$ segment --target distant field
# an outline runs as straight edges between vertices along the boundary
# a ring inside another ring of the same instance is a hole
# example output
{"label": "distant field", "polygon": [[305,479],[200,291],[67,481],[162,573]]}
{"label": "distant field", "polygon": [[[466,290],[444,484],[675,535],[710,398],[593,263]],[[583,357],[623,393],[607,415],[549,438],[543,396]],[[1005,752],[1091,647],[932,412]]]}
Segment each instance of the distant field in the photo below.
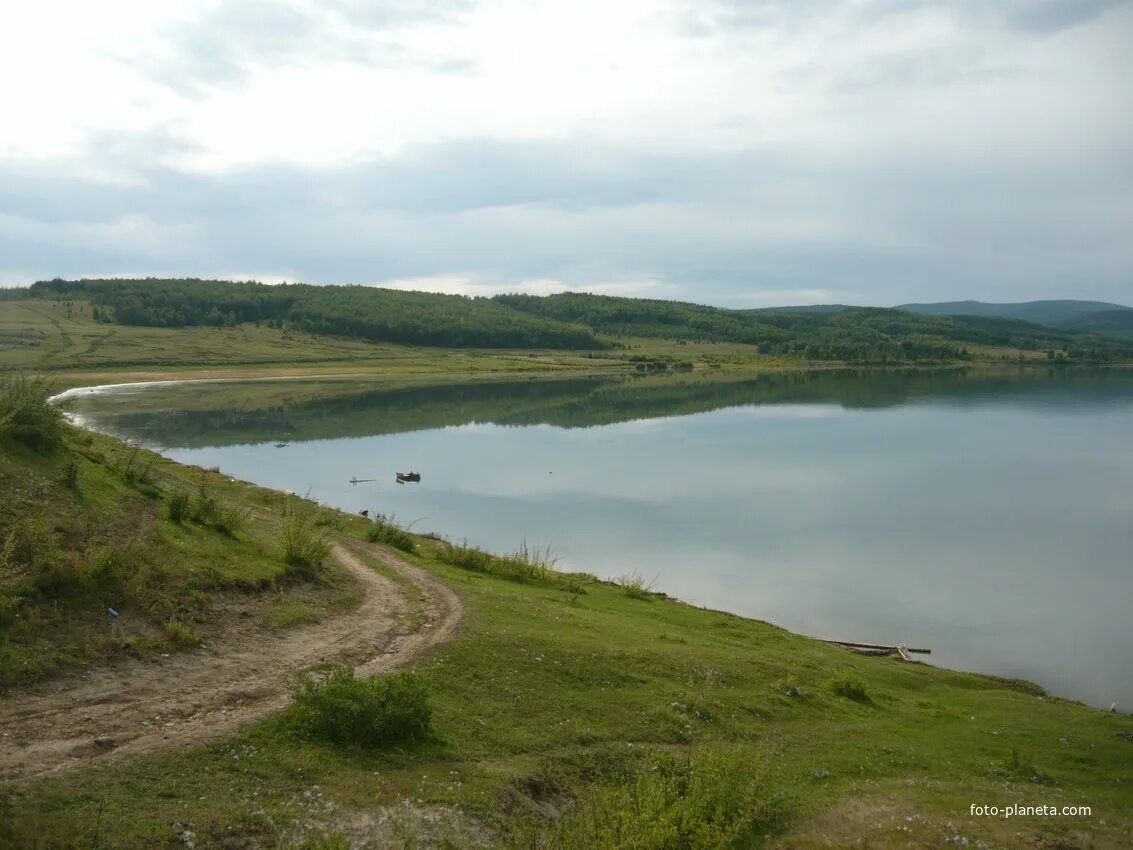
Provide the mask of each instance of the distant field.
{"label": "distant field", "polygon": [[291,373],[380,371],[386,373],[526,371],[623,364],[616,360],[590,359],[576,352],[553,352],[431,348],[345,339],[245,324],[230,328],[199,327],[180,329],[130,326],[94,322],[88,303],[31,300],[0,303],[0,368],[20,368],[56,372],[64,385],[82,369],[82,384],[101,374],[112,380],[160,379],[191,368],[198,377],[213,377],[217,367],[249,377]]}
{"label": "distant field", "polygon": [[[602,337],[617,346],[603,351],[521,350],[417,346],[338,337],[248,323],[227,327],[164,328],[95,322],[89,302],[45,299],[0,302],[0,369],[24,369],[50,373],[58,390],[77,385],[184,378],[307,376],[342,374],[378,374],[389,377],[439,376],[475,380],[490,374],[627,372],[791,370],[803,368],[842,368],[841,362],[803,359],[797,354],[759,353],[757,346],[738,342],[662,339],[636,336]],[[1044,351],[969,343],[972,363],[1045,363],[1048,357]],[[918,334],[908,338],[916,344],[937,345],[944,341]],[[903,365],[940,365],[942,360],[917,360]]]}

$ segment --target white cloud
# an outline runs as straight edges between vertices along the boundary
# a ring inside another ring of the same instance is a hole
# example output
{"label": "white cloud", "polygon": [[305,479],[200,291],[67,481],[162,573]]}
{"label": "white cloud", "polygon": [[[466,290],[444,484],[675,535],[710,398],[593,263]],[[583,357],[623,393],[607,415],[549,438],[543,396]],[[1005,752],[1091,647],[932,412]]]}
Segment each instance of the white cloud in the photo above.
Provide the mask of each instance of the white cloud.
{"label": "white cloud", "polygon": [[439,275],[429,277],[405,278],[379,282],[374,285],[387,288],[412,291],[422,291],[469,296],[489,296],[502,293],[512,293],[536,295],[548,295],[569,291],[608,295],[636,297],[674,297],[674,288],[660,281],[652,280],[628,281],[601,281],[572,285],[561,280],[546,278],[520,280],[516,282],[481,280],[465,275]]}
{"label": "white cloud", "polygon": [[895,301],[915,297],[1091,295],[1121,300],[1133,275],[1133,181],[1127,151],[1133,128],[1125,79],[1133,78],[1133,3],[1106,0],[714,0],[460,0],[431,4],[298,0],[288,3],[112,0],[96,5],[46,0],[7,9],[0,33],[0,173],[0,246],[14,279],[124,267],[219,275],[236,268],[263,279],[395,281],[465,292],[565,288],[767,305],[797,300]]}

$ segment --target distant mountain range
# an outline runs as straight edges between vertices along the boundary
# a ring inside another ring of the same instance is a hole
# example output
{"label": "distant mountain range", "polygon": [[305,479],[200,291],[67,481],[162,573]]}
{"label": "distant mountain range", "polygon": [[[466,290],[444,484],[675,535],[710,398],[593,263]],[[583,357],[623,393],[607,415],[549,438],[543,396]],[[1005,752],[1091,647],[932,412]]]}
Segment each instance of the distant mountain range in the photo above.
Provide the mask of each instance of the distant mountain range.
{"label": "distant mountain range", "polygon": [[959,315],[1018,319],[1036,324],[1070,330],[1101,332],[1133,331],[1133,307],[1104,302],[1079,300],[1046,300],[1012,303],[992,303],[968,300],[964,301],[897,305],[897,309],[921,314],[954,316]]}
{"label": "distant mountain range", "polygon": [[[901,304],[893,308],[917,314],[936,316],[971,316],[1022,320],[1034,324],[1067,330],[1102,333],[1133,332],[1133,307],[1106,302],[1082,300],[1045,300],[1011,303],[995,303],[967,300],[963,301]],[[747,313],[804,313],[837,314],[852,308],[847,304],[818,305],[775,307],[739,311]]]}

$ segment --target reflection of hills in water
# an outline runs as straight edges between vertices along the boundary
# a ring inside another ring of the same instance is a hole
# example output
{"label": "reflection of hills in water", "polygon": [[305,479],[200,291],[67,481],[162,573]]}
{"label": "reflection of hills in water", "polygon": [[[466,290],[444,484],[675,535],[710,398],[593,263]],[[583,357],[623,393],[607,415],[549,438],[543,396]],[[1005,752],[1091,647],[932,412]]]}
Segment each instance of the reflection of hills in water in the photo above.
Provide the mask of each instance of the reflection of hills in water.
{"label": "reflection of hills in water", "polygon": [[928,371],[845,371],[778,373],[745,378],[679,377],[630,379],[605,377],[468,383],[390,388],[359,381],[297,381],[224,383],[156,387],[126,394],[112,393],[79,398],[76,407],[101,427],[138,440],[177,448],[367,436],[477,423],[586,427],[632,420],[699,413],[729,407],[772,404],[834,404],[849,408],[879,408],[919,402],[966,406],[990,404],[1058,409],[1133,403],[1133,372],[1126,370],[1027,370],[993,373],[970,370]]}

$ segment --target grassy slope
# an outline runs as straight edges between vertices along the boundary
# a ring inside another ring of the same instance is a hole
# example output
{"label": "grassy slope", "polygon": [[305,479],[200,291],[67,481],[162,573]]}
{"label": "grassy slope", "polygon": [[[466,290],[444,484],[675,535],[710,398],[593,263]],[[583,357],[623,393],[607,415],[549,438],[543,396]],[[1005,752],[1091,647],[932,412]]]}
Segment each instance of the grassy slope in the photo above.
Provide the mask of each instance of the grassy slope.
{"label": "grassy slope", "polygon": [[[1014,683],[887,660],[859,658],[766,624],[657,599],[632,599],[613,586],[593,583],[520,584],[444,566],[425,557],[419,561],[459,590],[470,612],[459,636],[422,666],[435,710],[435,741],[384,753],[351,751],[295,741],[271,720],[215,747],[142,759],[128,769],[96,770],[13,790],[9,813],[21,836],[50,841],[90,832],[99,810],[108,846],[146,847],[170,840],[173,822],[192,824],[197,834],[266,839],[286,825],[320,831],[357,821],[360,813],[398,817],[408,799],[416,810],[442,813],[454,804],[490,826],[500,843],[529,847],[535,834],[559,847],[595,846],[574,813],[603,808],[663,753],[682,759],[725,749],[739,753],[767,802],[769,847],[841,847],[858,838],[871,847],[940,846],[943,839],[960,836],[998,846],[1018,846],[1021,829],[1040,847],[1124,847],[1133,833],[1133,744],[1117,736],[1133,734],[1131,718],[1039,696]],[[969,804],[1092,805],[1093,817],[1005,820],[969,816]],[[838,696],[831,684],[849,673],[865,688],[862,701]],[[546,815],[552,808],[569,812],[557,826]],[[726,800],[731,788],[715,789]]]}
{"label": "grassy slope", "polygon": [[125,326],[95,323],[85,302],[33,301],[0,302],[0,368],[32,369],[57,375],[60,386],[108,381],[217,376],[218,370],[251,377],[301,372],[305,374],[378,371],[384,374],[415,374],[441,371],[480,372],[578,368],[600,362],[569,352],[538,352],[415,347],[322,336],[247,325],[230,328],[175,329]]}
{"label": "grassy slope", "polygon": [[[301,829],[329,832],[358,822],[363,813],[403,818],[406,847],[423,811],[453,825],[452,847],[462,845],[461,822],[447,807],[455,805],[490,827],[499,844],[596,847],[592,821],[615,821],[622,841],[650,833],[651,813],[637,817],[626,789],[651,780],[656,757],[699,760],[724,751],[738,757],[761,805],[756,832],[768,832],[770,847],[844,846],[860,838],[872,847],[936,846],[955,835],[999,846],[1019,846],[1022,832],[1039,847],[1128,847],[1133,820],[1133,719],[1041,696],[1028,685],[880,659],[861,658],[768,625],[659,598],[633,598],[618,588],[579,576],[522,584],[437,562],[437,544],[421,538],[418,562],[457,588],[469,610],[457,638],[420,666],[434,703],[435,740],[387,752],[359,752],[295,740],[273,719],[209,748],[168,753],[105,769],[94,766],[58,779],[0,789],[0,840],[50,846],[154,847],[174,840],[173,823],[190,824],[205,846],[272,846]],[[273,523],[253,524],[234,539],[202,527],[173,528],[158,519],[156,501],[113,469],[131,450],[105,437],[71,443],[83,455],[77,500],[57,486],[67,454],[44,458],[6,444],[2,457],[9,484],[23,474],[30,493],[45,493],[50,516],[69,509],[75,522],[105,518],[107,544],[119,537],[126,517],[138,517],[166,572],[159,583],[174,606],[200,606],[199,595],[239,584],[253,589],[277,578],[282,567],[271,545]],[[1011,804],[1092,805],[1094,817],[1003,820],[970,817],[969,804]],[[266,512],[280,501],[277,493],[219,480],[215,494],[234,504]],[[70,633],[36,619],[39,641],[29,651],[75,661]],[[707,777],[706,818],[738,794],[731,777]],[[193,482],[199,473],[162,462],[155,485],[163,492]],[[339,517],[345,538],[360,539],[368,525],[356,517]],[[5,500],[6,509],[34,515],[33,505]],[[203,589],[193,576],[201,564],[212,565]],[[99,597],[72,614],[102,613]],[[549,814],[567,811],[557,826]]]}
{"label": "grassy slope", "polygon": [[[266,624],[299,614],[312,618],[352,597],[341,576],[330,576],[324,587],[306,587],[290,578],[277,544],[279,523],[270,513],[281,497],[263,490],[250,499],[243,485],[213,473],[186,468],[102,436],[68,432],[61,447],[44,455],[0,435],[0,645],[0,688],[38,681],[68,667],[110,659],[121,653],[139,654],[175,649],[185,637],[165,628],[172,618],[196,635],[215,627],[206,616],[211,606],[227,593],[241,595],[277,588],[288,592],[262,595],[257,613]],[[162,512],[172,493],[197,494],[203,481],[212,498],[250,513],[244,526],[229,535],[202,523],[167,521]],[[115,622],[106,614],[108,606],[126,616]],[[74,487],[67,484],[69,468],[74,470]]]}

